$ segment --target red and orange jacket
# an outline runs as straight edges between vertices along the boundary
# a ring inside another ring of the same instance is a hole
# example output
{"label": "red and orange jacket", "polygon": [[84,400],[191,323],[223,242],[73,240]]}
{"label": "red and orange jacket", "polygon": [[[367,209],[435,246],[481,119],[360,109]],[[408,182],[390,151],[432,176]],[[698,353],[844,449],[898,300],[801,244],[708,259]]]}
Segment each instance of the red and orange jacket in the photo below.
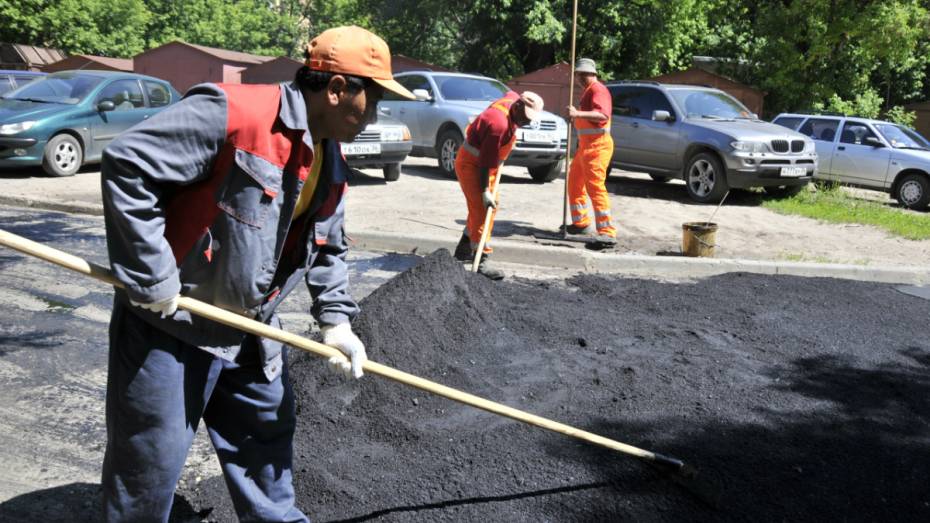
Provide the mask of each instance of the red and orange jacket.
{"label": "red and orange jacket", "polygon": [[[265,85],[228,85],[206,84],[193,87],[180,102],[121,135],[105,149],[101,170],[109,259],[115,275],[127,288],[117,292],[117,303],[128,307],[127,297],[139,302],[154,302],[180,293],[276,326],[280,325],[274,311],[283,298],[303,279],[313,298],[312,314],[323,324],[350,322],[359,309],[348,293],[347,245],[343,229],[347,168],[337,143],[324,141],[325,157],[310,209],[293,220],[296,202],[313,161],[313,141],[309,133],[304,98],[295,84]],[[281,346],[274,341],[250,339],[239,331],[181,311],[166,319],[132,306],[132,312],[179,339],[232,361],[245,341],[260,343],[267,377],[272,380],[281,370]]]}

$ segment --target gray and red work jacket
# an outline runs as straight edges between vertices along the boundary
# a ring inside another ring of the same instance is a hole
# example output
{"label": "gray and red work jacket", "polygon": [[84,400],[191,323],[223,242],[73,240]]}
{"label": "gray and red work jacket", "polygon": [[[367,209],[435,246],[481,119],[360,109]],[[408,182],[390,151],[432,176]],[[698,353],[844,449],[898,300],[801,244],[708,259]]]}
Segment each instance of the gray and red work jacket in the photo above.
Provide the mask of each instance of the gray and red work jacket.
{"label": "gray and red work jacket", "polygon": [[294,208],[313,161],[313,141],[308,130],[306,100],[294,83],[276,85],[238,85],[204,84],[191,88],[183,100],[118,137],[105,149],[101,171],[108,249],[112,271],[127,290],[117,290],[114,307],[125,306],[157,328],[226,360],[233,361],[245,343],[259,343],[266,377],[273,381],[282,371],[281,343],[249,336],[237,330],[180,310],[168,319],[128,304],[127,298],[146,303],[160,301],[179,293],[275,326],[281,326],[275,310],[284,297],[304,280],[314,301],[310,312],[322,324],[336,324],[352,321],[359,308],[348,293],[347,245],[344,233],[344,201],[348,170],[336,141],[323,140],[326,155],[309,209],[293,221]]}

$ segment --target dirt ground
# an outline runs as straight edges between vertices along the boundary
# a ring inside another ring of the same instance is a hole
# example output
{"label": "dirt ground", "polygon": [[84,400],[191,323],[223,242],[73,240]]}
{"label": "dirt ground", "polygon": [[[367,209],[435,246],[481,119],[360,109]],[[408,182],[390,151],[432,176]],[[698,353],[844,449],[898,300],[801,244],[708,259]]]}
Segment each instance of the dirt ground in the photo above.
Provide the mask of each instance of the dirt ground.
{"label": "dirt ground", "polygon": [[[719,226],[716,257],[721,258],[846,263],[876,266],[926,266],[930,257],[930,240],[916,241],[897,238],[874,227],[823,223],[807,218],[780,215],[761,207],[762,195],[743,191],[733,191],[713,219]],[[465,203],[458,182],[441,174],[432,159],[410,157],[405,161],[399,181],[386,183],[380,170],[366,169],[350,180],[346,225],[348,234],[378,231],[415,237],[430,236],[447,237],[450,246],[456,243],[464,225]],[[714,211],[713,206],[695,204],[687,198],[683,182],[656,183],[643,174],[616,172],[607,180],[613,208],[613,218],[619,234],[618,252],[650,255],[680,253],[683,223],[707,220]],[[562,222],[563,179],[544,184],[533,183],[523,168],[505,167],[501,195],[501,205],[494,231],[494,238],[535,244],[533,232],[557,230]],[[25,170],[0,173],[0,199],[22,197],[100,205],[100,181],[96,166],[87,166],[77,175],[66,180],[44,177],[39,170]],[[855,196],[896,205],[886,194],[873,191],[851,190]]]}
{"label": "dirt ground", "polygon": [[[299,504],[314,521],[573,521],[929,521],[930,501],[925,476],[930,468],[930,341],[927,337],[930,301],[903,294],[890,285],[824,279],[728,274],[686,284],[581,275],[562,282],[521,281],[494,283],[466,272],[441,250],[366,297],[356,327],[372,359],[435,381],[637,446],[678,457],[699,470],[698,483],[719,496],[719,505],[711,506],[635,459],[420,392],[374,376],[350,383],[325,372],[318,360],[292,353],[291,377],[298,399],[299,417],[295,446],[295,483]],[[214,478],[185,493],[183,506],[217,521],[234,521],[222,479]]]}
{"label": "dirt ground", "polygon": [[[916,241],[895,237],[874,227],[849,224],[830,224],[802,217],[777,214],[762,207],[762,194],[733,190],[712,220],[718,224],[716,257],[761,260],[780,260],[856,264],[872,266],[925,266],[930,258],[930,240]],[[365,170],[365,175],[352,180],[348,199],[347,230],[379,231],[418,235],[447,235],[454,246],[464,225],[465,213],[464,198],[456,180],[446,178],[434,166],[436,160],[408,157],[399,181],[386,184],[378,171]],[[715,206],[697,204],[688,199],[683,182],[677,179],[661,185],[642,174],[617,172],[606,183],[611,196],[613,220],[618,230],[618,252],[648,255],[680,253],[683,223],[709,220]],[[494,229],[494,238],[533,243],[532,233],[542,231],[556,231],[562,222],[563,179],[544,184],[533,183],[523,168],[505,167],[501,192],[501,203]],[[892,207],[897,205],[886,194],[874,191],[850,190],[854,196],[881,201]]]}

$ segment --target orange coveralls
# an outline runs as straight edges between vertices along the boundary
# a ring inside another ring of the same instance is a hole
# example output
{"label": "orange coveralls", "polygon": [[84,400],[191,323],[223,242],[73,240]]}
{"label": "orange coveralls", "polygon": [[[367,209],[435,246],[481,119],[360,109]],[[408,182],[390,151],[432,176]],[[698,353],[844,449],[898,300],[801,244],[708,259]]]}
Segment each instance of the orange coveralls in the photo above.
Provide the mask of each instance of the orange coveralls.
{"label": "orange coveralls", "polygon": [[[488,169],[488,187],[493,192],[498,179],[498,172],[500,167],[510,154],[516,140],[516,125],[509,119],[509,111],[512,104],[519,99],[517,93],[510,91],[502,98],[494,102],[477,117],[466,129],[466,138],[457,154],[455,166],[456,175],[465,197],[468,211],[466,223],[466,229],[472,250],[476,249],[482,236],[487,210],[482,200],[482,194],[485,188],[480,186],[481,168]],[[489,239],[497,209],[491,208],[492,216],[489,226]],[[484,247],[485,254],[493,252],[487,241]]]}
{"label": "orange coveralls", "polygon": [[570,168],[568,186],[569,199],[572,221],[575,226],[586,227],[590,225],[586,196],[590,196],[594,210],[597,233],[616,237],[616,230],[611,223],[610,200],[605,185],[607,169],[613,153],[613,142],[610,132],[610,119],[612,111],[612,98],[604,84],[596,81],[583,92],[580,104],[580,111],[598,111],[608,117],[606,121],[596,122],[580,118],[575,119],[574,124],[577,130],[579,143]]}

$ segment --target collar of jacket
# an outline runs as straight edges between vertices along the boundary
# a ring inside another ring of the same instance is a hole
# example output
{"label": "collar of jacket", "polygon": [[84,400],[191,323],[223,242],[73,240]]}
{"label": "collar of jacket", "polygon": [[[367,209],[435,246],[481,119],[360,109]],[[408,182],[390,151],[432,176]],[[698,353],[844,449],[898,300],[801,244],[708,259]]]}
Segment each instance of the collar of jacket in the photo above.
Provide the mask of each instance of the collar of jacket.
{"label": "collar of jacket", "polygon": [[279,117],[282,123],[289,129],[303,131],[302,141],[311,151],[314,149],[313,140],[308,127],[307,114],[307,109],[303,93],[294,81],[280,84],[281,94],[281,105],[279,113]]}

